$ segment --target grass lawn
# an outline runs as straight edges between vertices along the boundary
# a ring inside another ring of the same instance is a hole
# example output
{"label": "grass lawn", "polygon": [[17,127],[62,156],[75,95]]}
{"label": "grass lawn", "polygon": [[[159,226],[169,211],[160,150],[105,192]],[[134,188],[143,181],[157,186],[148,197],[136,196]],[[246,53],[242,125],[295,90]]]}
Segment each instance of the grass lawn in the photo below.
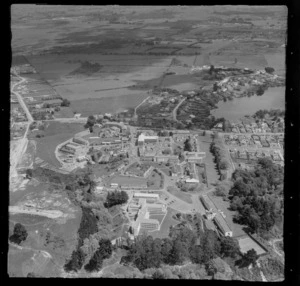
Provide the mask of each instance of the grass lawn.
{"label": "grass lawn", "polygon": [[112,221],[113,222],[113,226],[116,227],[123,223],[124,220],[123,219],[122,215],[120,214],[116,216],[115,216]]}
{"label": "grass lawn", "polygon": [[187,203],[192,204],[193,202],[190,194],[185,193],[181,191],[174,187],[169,187],[168,186],[167,191],[181,200]]}
{"label": "grass lawn", "polygon": [[158,220],[160,224],[161,224],[161,223],[165,216],[163,215],[150,215],[149,217],[150,219],[154,219]]}
{"label": "grass lawn", "polygon": [[145,184],[146,182],[146,180],[142,178],[138,178],[122,176],[116,176],[109,182],[112,183],[117,183],[121,185],[123,184],[126,185],[138,185]]}
{"label": "grass lawn", "polygon": [[160,167],[159,170],[163,172],[166,176],[170,176],[170,168],[166,167]]}
{"label": "grass lawn", "polygon": [[261,247],[253,240],[250,237],[246,236],[248,237],[241,238],[238,240],[240,248],[242,253],[246,253],[247,251],[254,248],[258,255],[265,253],[266,251]]}
{"label": "grass lawn", "polygon": [[62,123],[54,121],[53,121],[49,123],[49,125],[45,128],[44,133],[45,137],[54,135],[59,134],[63,134],[70,135],[70,138],[75,134],[77,133],[85,130],[82,123]]}
{"label": "grass lawn", "polygon": [[49,218],[42,216],[35,215],[29,214],[10,214],[9,220],[20,223],[26,226],[29,225],[33,225],[45,222],[49,220]]}
{"label": "grass lawn", "polygon": [[60,168],[61,166],[60,162],[57,159],[55,155],[55,150],[57,145],[67,139],[62,133],[62,136],[58,135],[45,138],[41,138],[37,140],[36,151],[36,156],[53,166]]}
{"label": "grass lawn", "polygon": [[36,139],[37,144],[36,149],[36,156],[40,158],[46,162],[56,167],[61,167],[61,166],[55,155],[55,150],[57,145],[73,137],[77,133],[84,130],[83,125],[78,123],[67,123],[51,122],[45,129],[43,133],[45,137]]}
{"label": "grass lawn", "polygon": [[160,189],[161,187],[160,188],[162,177],[157,172],[153,171],[152,172],[149,176],[147,182],[150,189]]}
{"label": "grass lawn", "polygon": [[149,236],[150,235],[154,238],[163,238],[168,237],[169,233],[170,226],[172,226],[178,224],[178,221],[174,220],[172,217],[174,214],[178,213],[178,212],[169,208],[168,207],[168,212],[161,226],[159,231],[149,232]]}
{"label": "grass lawn", "polygon": [[34,252],[30,250],[20,250],[13,246],[9,246],[8,254],[7,259],[7,272],[10,278],[11,277],[25,277],[25,273],[23,273],[23,268],[22,266],[25,261],[29,261],[34,254]]}
{"label": "grass lawn", "polygon": [[218,178],[220,177],[216,168],[216,164],[214,162],[214,157],[212,153],[210,151],[210,145],[212,141],[211,136],[209,135],[204,136],[200,135],[198,141],[200,146],[200,150],[206,152],[206,158],[205,156],[204,162],[206,165],[207,178],[209,187],[213,185],[210,185],[220,179]]}
{"label": "grass lawn", "polygon": [[120,213],[120,206],[118,205],[116,205],[108,209],[109,214],[113,217]]}
{"label": "grass lawn", "polygon": [[54,116],[56,117],[54,118],[72,118],[74,117],[74,113],[71,108],[72,107],[61,107],[60,111],[56,112],[55,112]]}

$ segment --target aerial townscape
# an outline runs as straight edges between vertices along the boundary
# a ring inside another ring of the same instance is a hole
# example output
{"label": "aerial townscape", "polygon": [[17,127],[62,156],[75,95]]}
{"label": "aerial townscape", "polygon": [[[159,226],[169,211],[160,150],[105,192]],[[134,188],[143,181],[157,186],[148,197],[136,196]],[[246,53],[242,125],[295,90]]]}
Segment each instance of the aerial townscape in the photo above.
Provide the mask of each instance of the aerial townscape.
{"label": "aerial townscape", "polygon": [[12,58],[10,74],[10,156],[8,277],[23,277],[178,279],[260,281],[283,281],[285,260],[283,241],[285,96],[285,57],[287,8],[282,6],[54,6],[28,4],[11,6]]}

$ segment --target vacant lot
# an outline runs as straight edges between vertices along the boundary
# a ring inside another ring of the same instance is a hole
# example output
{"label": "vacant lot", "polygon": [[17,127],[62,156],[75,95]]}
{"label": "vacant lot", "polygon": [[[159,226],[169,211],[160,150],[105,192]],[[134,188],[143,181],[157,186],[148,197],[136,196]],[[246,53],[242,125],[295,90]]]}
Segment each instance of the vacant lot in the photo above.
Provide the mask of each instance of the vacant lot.
{"label": "vacant lot", "polygon": [[183,192],[178,189],[174,187],[168,187],[167,191],[181,200],[187,203],[192,204],[193,202],[191,198],[191,195]]}

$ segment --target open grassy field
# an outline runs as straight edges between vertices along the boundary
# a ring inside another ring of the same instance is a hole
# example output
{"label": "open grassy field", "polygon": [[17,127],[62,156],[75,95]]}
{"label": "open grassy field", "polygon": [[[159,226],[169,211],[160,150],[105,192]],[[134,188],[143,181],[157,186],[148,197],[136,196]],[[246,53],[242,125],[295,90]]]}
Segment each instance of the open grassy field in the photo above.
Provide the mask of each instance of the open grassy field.
{"label": "open grassy field", "polygon": [[114,113],[123,111],[136,106],[146,98],[147,94],[143,91],[141,91],[134,93],[134,91],[130,91],[129,94],[122,95],[125,89],[117,90],[106,91],[104,95],[109,96],[109,93],[116,95],[118,92],[120,96],[107,97],[99,98],[91,98],[72,101],[72,110],[82,114],[82,116],[88,116],[92,114]]}
{"label": "open grassy field", "polygon": [[55,150],[57,145],[73,137],[77,133],[84,130],[83,124],[75,123],[69,123],[51,122],[45,129],[43,133],[45,137],[36,139],[36,157],[40,158],[46,162],[56,167],[61,167],[59,162],[55,156]]}
{"label": "open grassy field", "polygon": [[8,264],[7,272],[10,278],[11,277],[23,277],[27,276],[27,273],[24,273],[23,268],[23,264],[25,261],[29,261],[34,254],[34,251],[30,250],[20,250],[18,249],[14,246],[10,246],[9,249],[7,259],[8,257],[8,261],[7,266]]}
{"label": "open grassy field", "polygon": [[193,202],[191,198],[191,195],[183,192],[174,187],[168,187],[167,191],[181,200],[187,203],[192,204]]}

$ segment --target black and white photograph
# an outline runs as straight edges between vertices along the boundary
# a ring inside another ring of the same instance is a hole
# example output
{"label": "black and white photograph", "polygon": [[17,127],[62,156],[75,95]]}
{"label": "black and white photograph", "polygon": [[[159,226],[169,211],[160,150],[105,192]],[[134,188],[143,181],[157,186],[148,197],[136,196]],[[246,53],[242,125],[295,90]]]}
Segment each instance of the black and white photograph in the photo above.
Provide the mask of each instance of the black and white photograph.
{"label": "black and white photograph", "polygon": [[13,4],[10,8],[11,43],[9,145],[9,185],[7,273],[8,277],[55,278],[89,278],[217,280],[276,282],[285,280],[284,224],[284,196],[286,84],[286,59],[288,6],[249,6],[245,5],[187,6],[178,5],[158,6]]}

